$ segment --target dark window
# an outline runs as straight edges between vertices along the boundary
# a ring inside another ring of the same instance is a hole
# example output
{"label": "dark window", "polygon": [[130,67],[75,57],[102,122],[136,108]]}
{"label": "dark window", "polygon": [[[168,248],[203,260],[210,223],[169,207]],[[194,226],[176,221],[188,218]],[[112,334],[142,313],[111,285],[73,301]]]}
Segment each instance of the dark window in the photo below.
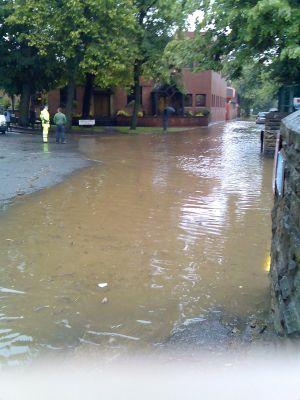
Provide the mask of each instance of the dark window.
{"label": "dark window", "polygon": [[60,105],[61,107],[65,107],[67,103],[67,87],[63,87],[65,88],[60,89]]}
{"label": "dark window", "polygon": [[[60,105],[61,107],[65,107],[67,103],[67,87],[65,87],[60,89]],[[77,99],[77,91],[75,87],[74,92],[74,101],[78,100]]]}
{"label": "dark window", "polygon": [[204,107],[206,104],[206,95],[204,94],[196,94],[196,106],[199,107]]}
{"label": "dark window", "polygon": [[212,95],[212,107],[216,106],[215,105],[215,97],[213,93]]}
{"label": "dark window", "polygon": [[184,97],[184,106],[187,107],[192,107],[192,94],[186,94]]}
{"label": "dark window", "polygon": [[[133,101],[134,101],[134,89],[133,86],[130,90],[130,91],[127,97],[127,104],[128,104]],[[140,88],[140,101],[141,105],[143,104],[142,97],[142,85]]]}

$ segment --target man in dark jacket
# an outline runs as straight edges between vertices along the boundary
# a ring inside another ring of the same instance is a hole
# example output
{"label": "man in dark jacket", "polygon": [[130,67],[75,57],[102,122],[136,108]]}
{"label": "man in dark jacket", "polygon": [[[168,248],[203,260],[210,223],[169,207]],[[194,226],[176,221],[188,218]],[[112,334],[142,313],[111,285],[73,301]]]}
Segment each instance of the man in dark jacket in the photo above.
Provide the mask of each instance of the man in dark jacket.
{"label": "man in dark jacket", "polygon": [[65,114],[63,114],[61,108],[59,108],[58,107],[57,112],[54,116],[54,123],[56,126],[56,143],[59,143],[60,139],[62,144],[66,143],[65,140],[65,126],[67,122],[67,120]]}

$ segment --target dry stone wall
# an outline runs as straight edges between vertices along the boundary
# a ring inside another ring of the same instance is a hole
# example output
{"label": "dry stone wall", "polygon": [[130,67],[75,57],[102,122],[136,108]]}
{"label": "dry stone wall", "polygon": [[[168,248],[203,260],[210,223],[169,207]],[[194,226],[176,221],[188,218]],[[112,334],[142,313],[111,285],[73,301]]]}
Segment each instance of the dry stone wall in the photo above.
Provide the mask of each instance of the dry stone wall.
{"label": "dry stone wall", "polygon": [[275,329],[279,334],[288,335],[300,335],[300,111],[297,111],[282,120],[281,128],[282,142],[283,149],[286,157],[285,168],[284,192],[282,196],[275,196],[275,202],[272,215],[271,277],[272,303],[272,307]]}
{"label": "dry stone wall", "polygon": [[263,151],[265,155],[270,155],[270,156],[274,155],[275,151],[277,134],[280,131],[281,121],[287,114],[285,113],[273,112],[271,112],[267,114],[266,118],[264,134],[264,140]]}

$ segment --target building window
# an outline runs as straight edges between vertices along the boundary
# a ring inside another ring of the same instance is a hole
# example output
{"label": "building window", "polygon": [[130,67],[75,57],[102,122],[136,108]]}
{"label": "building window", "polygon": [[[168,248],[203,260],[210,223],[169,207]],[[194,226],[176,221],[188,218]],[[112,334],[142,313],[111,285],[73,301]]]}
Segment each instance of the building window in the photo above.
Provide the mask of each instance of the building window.
{"label": "building window", "polygon": [[215,96],[216,95],[212,94],[212,107],[215,107]]}
{"label": "building window", "polygon": [[202,107],[206,106],[206,95],[204,94],[196,94],[196,107]]}
{"label": "building window", "polygon": [[184,106],[187,107],[192,107],[192,94],[186,94],[184,97]]}
{"label": "building window", "polygon": [[[128,104],[133,101],[134,101],[134,89],[133,86],[130,90],[130,91],[127,97],[127,104]],[[140,88],[140,102],[141,106],[143,104],[142,97],[143,89],[141,85]]]}
{"label": "building window", "polygon": [[[66,107],[67,103],[67,95],[68,89],[66,85],[65,87],[61,88],[60,91],[60,101],[59,106],[63,108]],[[74,101],[78,100],[77,99],[77,90],[75,87],[74,92]]]}

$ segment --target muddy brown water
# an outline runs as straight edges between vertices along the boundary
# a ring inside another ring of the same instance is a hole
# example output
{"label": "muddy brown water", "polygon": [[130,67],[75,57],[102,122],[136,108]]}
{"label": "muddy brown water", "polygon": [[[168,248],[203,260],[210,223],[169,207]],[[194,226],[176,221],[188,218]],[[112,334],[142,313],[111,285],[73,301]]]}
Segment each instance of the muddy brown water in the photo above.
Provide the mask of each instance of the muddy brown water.
{"label": "muddy brown water", "polygon": [[5,362],[31,358],[37,354],[72,349],[89,344],[104,348],[143,348],[164,341],[175,327],[218,307],[240,316],[266,311],[269,306],[269,284],[265,264],[270,242],[270,225],[272,161],[261,157],[259,150],[259,130],[250,122],[232,122],[194,131],[165,135],[86,137],[77,138],[79,151],[91,159],[101,161],[68,178],[64,183],[16,201],[11,207],[0,215],[0,359]]}

